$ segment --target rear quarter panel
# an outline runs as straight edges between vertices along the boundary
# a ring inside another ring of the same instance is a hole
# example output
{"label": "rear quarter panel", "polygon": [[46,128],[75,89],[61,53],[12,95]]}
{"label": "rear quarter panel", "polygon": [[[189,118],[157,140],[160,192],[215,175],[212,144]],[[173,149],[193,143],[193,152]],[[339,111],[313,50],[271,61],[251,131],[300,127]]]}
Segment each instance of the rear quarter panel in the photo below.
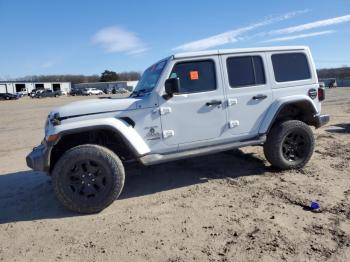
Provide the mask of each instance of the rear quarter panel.
{"label": "rear quarter panel", "polygon": [[[261,127],[260,128],[259,133],[265,133],[267,130],[271,122],[281,106],[286,103],[299,101],[306,100],[312,104],[314,110],[317,114],[321,112],[321,104],[316,96],[316,99],[311,99],[308,94],[309,89],[315,89],[317,90],[319,86],[317,74],[314,62],[309,48],[305,47],[306,48],[284,51],[276,51],[266,52],[266,56],[269,76],[272,92],[273,102],[270,107]],[[303,80],[283,82],[277,82],[276,80],[271,57],[274,54],[284,54],[286,53],[303,53],[307,58],[308,64],[310,71],[311,76],[309,79]]]}
{"label": "rear quarter panel", "polygon": [[[303,95],[308,96],[308,91],[313,88],[317,90],[318,86],[319,87],[317,74],[314,62],[309,48],[304,47],[306,48],[286,51],[280,51],[268,52],[266,53],[269,70],[272,92],[274,100],[276,100],[282,97],[292,96],[299,95]],[[310,71],[311,77],[310,79],[294,81],[284,82],[277,82],[275,76],[273,68],[272,60],[271,59],[272,55],[277,54],[284,54],[287,53],[303,53],[307,58],[308,63]],[[316,97],[315,99],[311,100],[315,106],[317,112],[321,112],[321,104]]]}

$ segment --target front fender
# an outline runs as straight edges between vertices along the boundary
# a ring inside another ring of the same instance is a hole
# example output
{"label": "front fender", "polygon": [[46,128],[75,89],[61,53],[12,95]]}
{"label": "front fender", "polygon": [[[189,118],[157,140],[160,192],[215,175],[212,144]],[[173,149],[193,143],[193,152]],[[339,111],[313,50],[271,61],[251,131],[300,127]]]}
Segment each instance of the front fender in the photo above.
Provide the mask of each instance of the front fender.
{"label": "front fender", "polygon": [[119,134],[128,144],[135,153],[139,156],[145,155],[151,151],[148,146],[142,138],[131,125],[126,122],[126,121],[114,118],[110,118],[94,119],[88,120],[84,120],[67,123],[63,123],[59,125],[55,126],[51,126],[47,131],[46,136],[46,140],[50,135],[57,134],[62,135],[75,133],[92,130],[100,128],[104,128],[109,129]]}
{"label": "front fender", "polygon": [[309,96],[305,95],[292,95],[294,96],[289,96],[276,99],[269,108],[259,129],[259,134],[266,134],[273,123],[278,114],[285,105],[288,105],[293,103],[302,102],[307,102],[312,110],[314,115],[318,114],[318,110],[312,99]]}

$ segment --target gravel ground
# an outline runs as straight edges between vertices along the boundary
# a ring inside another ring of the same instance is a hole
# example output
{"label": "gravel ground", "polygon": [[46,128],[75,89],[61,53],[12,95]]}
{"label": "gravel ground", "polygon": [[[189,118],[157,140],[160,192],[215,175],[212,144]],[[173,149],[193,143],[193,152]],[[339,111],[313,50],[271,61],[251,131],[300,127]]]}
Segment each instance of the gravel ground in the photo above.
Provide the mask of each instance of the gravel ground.
{"label": "gravel ground", "polygon": [[[50,178],[43,174],[31,171],[25,165],[25,155],[42,140],[44,120],[52,107],[85,98],[75,97],[48,98],[34,101],[28,98],[17,101],[0,102],[0,261],[202,261],[350,261],[350,88],[327,89],[327,99],[323,106],[323,112],[331,115],[331,121],[327,126],[315,131],[316,144],[315,153],[306,168],[295,171],[278,172],[270,168],[263,155],[262,148],[256,147],[245,148],[238,152],[228,152],[150,167],[132,166],[127,168],[126,184],[121,198],[100,214],[81,216],[65,210],[56,199],[51,188]],[[321,213],[310,212],[307,208],[311,200],[317,200],[321,206]]]}

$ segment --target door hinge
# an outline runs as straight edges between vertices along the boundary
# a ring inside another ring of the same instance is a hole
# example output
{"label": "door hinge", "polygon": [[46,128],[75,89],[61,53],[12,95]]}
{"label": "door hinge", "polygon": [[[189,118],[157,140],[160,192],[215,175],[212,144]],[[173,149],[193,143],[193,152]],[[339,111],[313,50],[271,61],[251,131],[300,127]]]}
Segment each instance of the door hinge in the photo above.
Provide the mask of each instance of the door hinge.
{"label": "door hinge", "polygon": [[228,99],[228,100],[227,103],[228,101],[228,106],[232,106],[237,104],[238,102],[239,101],[235,98],[236,99]]}
{"label": "door hinge", "polygon": [[229,124],[229,128],[233,128],[239,126],[239,121],[237,120],[232,120],[234,121],[229,121],[228,126]]}
{"label": "door hinge", "polygon": [[174,130],[164,130],[163,133],[163,138],[166,138],[173,137],[175,134]]}
{"label": "door hinge", "polygon": [[160,115],[165,115],[172,112],[172,111],[171,107],[160,107],[159,110]]}

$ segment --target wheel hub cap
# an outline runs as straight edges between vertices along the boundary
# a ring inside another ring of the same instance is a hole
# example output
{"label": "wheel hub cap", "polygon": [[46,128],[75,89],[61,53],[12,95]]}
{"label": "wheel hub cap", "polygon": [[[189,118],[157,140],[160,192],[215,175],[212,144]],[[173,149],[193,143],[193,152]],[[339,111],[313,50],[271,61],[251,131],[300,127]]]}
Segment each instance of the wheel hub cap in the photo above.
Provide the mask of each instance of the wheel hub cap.
{"label": "wheel hub cap", "polygon": [[80,197],[87,198],[92,198],[96,197],[103,192],[104,188],[105,188],[107,183],[104,168],[97,163],[93,161],[89,160],[79,161],[70,169],[68,176],[69,180],[69,186],[72,193]]}
{"label": "wheel hub cap", "polygon": [[307,143],[305,136],[299,132],[293,131],[288,134],[287,135],[284,140],[282,145],[282,149],[283,157],[287,160],[292,162],[301,160],[304,156],[306,151]]}

